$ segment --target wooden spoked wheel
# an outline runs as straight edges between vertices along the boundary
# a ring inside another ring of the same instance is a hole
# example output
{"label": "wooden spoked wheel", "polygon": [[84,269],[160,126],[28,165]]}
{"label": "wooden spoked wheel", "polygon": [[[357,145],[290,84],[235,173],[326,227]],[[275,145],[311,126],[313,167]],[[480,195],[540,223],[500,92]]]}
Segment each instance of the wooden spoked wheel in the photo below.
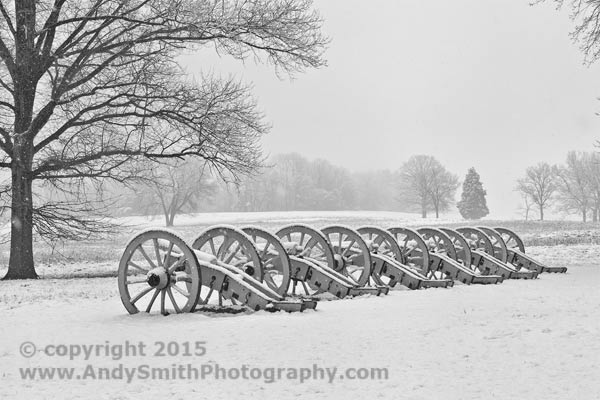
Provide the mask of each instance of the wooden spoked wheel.
{"label": "wooden spoked wheel", "polygon": [[425,276],[428,276],[430,271],[429,266],[429,255],[426,243],[418,233],[412,229],[395,227],[388,229],[398,244],[401,250],[401,257],[400,262],[416,270]]}
{"label": "wooden spoked wheel", "polygon": [[446,255],[454,260],[457,260],[457,256],[456,249],[450,237],[442,231],[438,229],[434,228],[419,228],[417,231],[421,236],[428,246],[428,251]]}
{"label": "wooden spoked wheel", "polygon": [[454,230],[447,228],[440,228],[440,230],[449,237],[452,242],[456,252],[456,260],[466,267],[476,272],[476,267],[472,265],[472,255],[470,246],[466,239],[458,232]]}
{"label": "wooden spoked wheel", "polygon": [[[325,235],[309,226],[301,224],[294,224],[282,228],[275,234],[280,240],[289,255],[314,261],[325,267],[333,269],[336,265],[334,255],[329,242]],[[311,295],[323,293],[324,289],[313,287],[303,281],[295,280],[293,270],[291,274],[292,283],[290,293],[302,295],[299,285],[300,283],[305,295]]]}
{"label": "wooden spoked wheel", "polygon": [[[383,255],[399,261],[402,257],[402,251],[399,246],[394,237],[390,232],[380,228],[371,226],[366,226],[358,229],[357,231],[362,237],[366,244],[370,247],[370,252]],[[375,284],[382,285],[389,285],[391,280],[390,278],[372,272],[371,276]]]}
{"label": "wooden spoked wheel", "polygon": [[[205,253],[216,258],[216,264],[233,272],[242,271],[249,275],[261,283],[264,277],[263,268],[259,254],[251,238],[242,231],[232,227],[226,226],[215,226],[203,232],[193,241],[192,248],[200,252]],[[214,304],[223,305],[229,302],[234,305],[237,305],[237,301],[233,299],[225,299],[220,292],[221,288],[212,286],[211,282],[203,282],[201,287],[198,304],[206,305],[210,305]]]}
{"label": "wooden spoked wheel", "polygon": [[524,244],[522,240],[514,231],[504,228],[494,228],[502,237],[508,249],[516,249],[525,254],[525,248]]}
{"label": "wooden spoked wheel", "polygon": [[490,255],[494,256],[494,250],[493,245],[490,238],[484,232],[477,228],[469,227],[464,227],[456,229],[467,241],[469,245],[472,250],[477,250],[482,251]]}
{"label": "wooden spoked wheel", "polygon": [[371,275],[372,263],[369,248],[359,233],[350,228],[338,225],[325,227],[321,230],[328,240],[334,253],[334,258],[336,262],[335,270],[348,277],[359,286],[363,286],[367,284]]}
{"label": "wooden spoked wheel", "polygon": [[263,281],[274,291],[282,296],[286,296],[290,283],[290,270],[291,263],[286,250],[276,236],[262,229],[255,227],[246,227],[242,229],[253,241],[258,251],[262,264],[264,276]]}
{"label": "wooden spoked wheel", "polygon": [[121,300],[128,312],[134,314],[144,310],[147,314],[160,309],[160,314],[180,313],[193,311],[199,298],[200,282],[200,272],[197,260],[194,253],[180,237],[174,233],[166,230],[148,230],[137,235],[128,243],[119,263],[118,276],[118,284]]}
{"label": "wooden spoked wheel", "polygon": [[489,237],[493,247],[494,251],[494,257],[504,262],[508,261],[508,253],[506,244],[500,233],[491,228],[485,227],[479,227],[478,229],[482,230]]}

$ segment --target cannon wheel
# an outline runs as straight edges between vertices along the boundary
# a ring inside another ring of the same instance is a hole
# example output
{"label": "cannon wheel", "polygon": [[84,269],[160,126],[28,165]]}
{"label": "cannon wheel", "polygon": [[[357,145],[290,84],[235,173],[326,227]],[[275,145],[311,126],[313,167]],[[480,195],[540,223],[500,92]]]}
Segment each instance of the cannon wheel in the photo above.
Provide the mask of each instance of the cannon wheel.
{"label": "cannon wheel", "polygon": [[122,303],[131,315],[143,311],[150,313],[156,308],[160,309],[161,314],[166,315],[172,312],[180,313],[193,311],[199,299],[200,283],[200,272],[197,260],[194,253],[178,235],[168,230],[150,230],[138,233],[127,245],[119,263],[118,276],[118,285]]}
{"label": "cannon wheel", "polygon": [[[307,225],[301,224],[295,224],[283,227],[275,234],[280,240],[285,248],[285,243],[292,243],[300,247],[300,251],[291,253],[298,257],[309,259],[327,267],[333,269],[336,264],[333,252],[330,243],[324,234]],[[297,294],[297,288],[298,282],[300,282],[306,295],[310,295],[323,293],[323,289],[317,288],[311,288],[306,282],[295,280],[292,275],[292,285],[291,294]]]}
{"label": "cannon wheel", "polygon": [[388,229],[398,244],[401,250],[401,259],[399,260],[401,263],[419,271],[423,275],[428,276],[430,271],[429,266],[429,255],[426,243],[416,231],[406,228],[397,227]]}
{"label": "cannon wheel", "polygon": [[260,228],[251,226],[242,229],[252,240],[258,249],[263,268],[264,276],[264,282],[273,290],[282,296],[286,296],[290,283],[290,277],[291,263],[288,255],[284,247],[276,236]]}
{"label": "cannon wheel", "polygon": [[455,230],[460,233],[467,241],[472,249],[481,250],[490,255],[494,256],[494,247],[488,235],[484,232],[477,228],[471,227],[462,227]]}
{"label": "cannon wheel", "polygon": [[[204,252],[216,257],[218,265],[228,268],[236,268],[243,271],[261,283],[264,277],[263,269],[259,254],[254,244],[249,236],[242,231],[233,227],[227,226],[216,226],[208,229],[202,233],[193,241],[192,246],[194,250]],[[200,291],[199,304],[206,305],[213,303],[217,300],[219,305],[223,305],[225,300],[219,292],[220,288],[209,287],[202,285]],[[236,300],[230,299],[230,301],[233,305],[237,305]]]}
{"label": "cannon wheel", "polygon": [[494,256],[504,262],[507,262],[508,258],[508,253],[506,244],[500,233],[491,228],[487,227],[479,227],[479,229],[486,233],[490,239],[492,243],[494,250]]}
{"label": "cannon wheel", "polygon": [[[390,232],[380,228],[372,226],[365,226],[358,229],[357,230],[367,244],[372,242],[374,245],[370,252],[382,254],[396,260],[401,260],[402,256],[402,251],[394,237]],[[390,278],[373,273],[371,274],[375,284],[382,285],[389,285]]]}
{"label": "cannon wheel", "polygon": [[447,228],[440,228],[440,230],[448,236],[452,242],[454,247],[456,251],[456,260],[458,261],[466,267],[476,272],[476,268],[472,264],[472,258],[471,249],[468,242],[466,240],[461,234],[454,230]]}
{"label": "cannon wheel", "polygon": [[447,234],[440,230],[435,228],[430,228],[426,227],[417,229],[417,231],[422,237],[428,245],[430,251],[437,253],[445,254],[454,260],[458,260],[457,255],[456,249],[451,238]]}
{"label": "cannon wheel", "polygon": [[514,231],[504,228],[494,228],[502,237],[506,244],[507,248],[517,248],[523,253],[525,253],[525,248],[524,244],[522,240]]}
{"label": "cannon wheel", "polygon": [[372,268],[372,261],[369,248],[358,232],[348,227],[335,225],[320,229],[327,238],[332,248],[336,262],[336,271],[341,273],[347,276],[359,286],[365,286],[369,281]]}

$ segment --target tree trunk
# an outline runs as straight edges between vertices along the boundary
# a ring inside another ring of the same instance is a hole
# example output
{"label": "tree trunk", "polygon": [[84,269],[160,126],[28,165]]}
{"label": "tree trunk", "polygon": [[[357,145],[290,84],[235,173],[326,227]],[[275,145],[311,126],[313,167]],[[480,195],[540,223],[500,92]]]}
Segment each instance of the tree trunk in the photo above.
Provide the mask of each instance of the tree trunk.
{"label": "tree trunk", "polygon": [[426,218],[427,216],[427,211],[425,207],[423,205],[422,208],[421,212],[422,218]]}
{"label": "tree trunk", "polygon": [[15,52],[15,69],[12,73],[14,86],[13,96],[15,108],[14,131],[14,143],[12,151],[11,171],[12,175],[11,234],[11,244],[8,273],[3,279],[33,279],[38,277],[35,271],[33,256],[33,214],[32,181],[31,171],[33,156],[33,139],[29,131],[32,122],[38,76],[36,74],[34,39],[36,8],[36,0],[20,0],[15,2],[16,19]]}
{"label": "tree trunk", "polygon": [[593,211],[592,218],[593,222],[598,222],[598,208],[596,207],[591,211]]}
{"label": "tree trunk", "polygon": [[587,209],[583,209],[582,212],[582,220],[584,223],[587,222]]}
{"label": "tree trunk", "polygon": [[543,221],[544,219],[544,210],[543,206],[540,205],[539,209],[540,213],[540,221]]}
{"label": "tree trunk", "polygon": [[11,220],[11,240],[9,264],[8,272],[3,279],[34,279],[38,277],[34,267],[33,252],[33,223],[32,212],[33,208],[32,201],[32,180],[27,172],[20,163],[14,160],[12,170],[12,197]]}

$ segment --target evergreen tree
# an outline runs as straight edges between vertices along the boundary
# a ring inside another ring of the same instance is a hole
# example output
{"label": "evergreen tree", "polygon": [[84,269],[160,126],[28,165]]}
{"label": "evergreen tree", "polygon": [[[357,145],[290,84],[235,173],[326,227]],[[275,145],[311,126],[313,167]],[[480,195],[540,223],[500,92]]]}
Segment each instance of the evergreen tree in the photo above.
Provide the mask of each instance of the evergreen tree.
{"label": "evergreen tree", "polygon": [[468,219],[480,219],[489,214],[489,211],[486,202],[486,192],[483,188],[479,175],[474,168],[470,168],[463,183],[463,189],[461,199],[458,203],[457,206],[463,218]]}

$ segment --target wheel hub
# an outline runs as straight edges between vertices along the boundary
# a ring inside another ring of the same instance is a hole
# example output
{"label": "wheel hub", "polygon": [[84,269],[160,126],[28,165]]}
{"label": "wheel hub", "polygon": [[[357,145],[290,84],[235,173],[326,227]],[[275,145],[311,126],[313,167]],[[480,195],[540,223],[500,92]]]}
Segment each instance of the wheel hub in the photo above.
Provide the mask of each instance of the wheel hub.
{"label": "wheel hub", "polygon": [[150,286],[158,289],[162,289],[166,287],[169,283],[169,276],[167,272],[164,268],[155,268],[148,272],[147,277],[147,281]]}

